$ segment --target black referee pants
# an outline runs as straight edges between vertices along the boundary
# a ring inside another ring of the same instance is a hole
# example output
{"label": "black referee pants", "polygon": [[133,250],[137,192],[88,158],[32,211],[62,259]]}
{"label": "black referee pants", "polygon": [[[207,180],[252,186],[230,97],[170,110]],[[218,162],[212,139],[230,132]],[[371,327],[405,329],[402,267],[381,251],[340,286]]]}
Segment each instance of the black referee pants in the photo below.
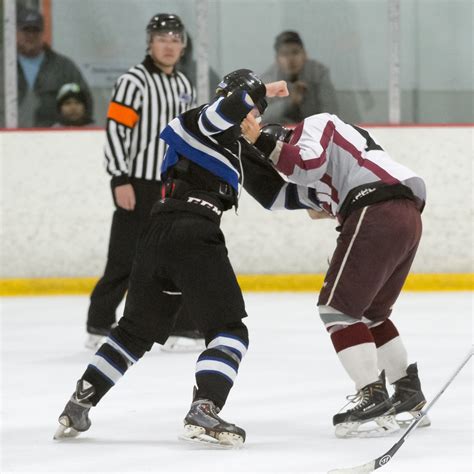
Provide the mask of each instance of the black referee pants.
{"label": "black referee pants", "polygon": [[[138,239],[149,217],[152,206],[160,198],[161,188],[161,183],[154,181],[130,179],[135,192],[136,204],[134,211],[127,211],[117,206],[112,219],[107,260],[103,275],[97,283],[91,294],[86,326],[108,330],[116,321],[116,310],[124,297],[127,291]],[[180,311],[173,331],[182,331],[195,330],[196,326],[183,307]]]}

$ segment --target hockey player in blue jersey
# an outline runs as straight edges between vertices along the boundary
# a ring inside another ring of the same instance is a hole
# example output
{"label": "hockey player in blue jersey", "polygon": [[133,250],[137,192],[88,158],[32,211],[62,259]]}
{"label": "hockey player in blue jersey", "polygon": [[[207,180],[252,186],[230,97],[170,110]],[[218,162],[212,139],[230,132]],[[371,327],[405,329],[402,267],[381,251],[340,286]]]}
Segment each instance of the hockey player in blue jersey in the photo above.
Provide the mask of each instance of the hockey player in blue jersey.
{"label": "hockey player in blue jersey", "polygon": [[229,259],[220,223],[223,212],[237,206],[242,172],[240,132],[240,124],[245,117],[262,115],[266,107],[265,97],[286,96],[288,92],[284,81],[265,85],[251,70],[241,69],[226,75],[218,86],[215,99],[210,103],[184,113],[169,123],[161,135],[169,147],[162,167],[163,197],[155,203],[147,227],[139,240],[129,286],[124,315],[95,355],[76,385],[76,389],[60,416],[55,438],[74,437],[90,428],[89,411],[156,342],[163,344],[170,334],[176,313],[182,305],[192,309],[192,316],[198,328],[205,336],[206,348],[197,359],[192,405],[184,420],[183,439],[231,447],[241,446],[245,440],[245,430],[219,417],[248,347],[248,331],[242,320],[246,315],[244,300]]}

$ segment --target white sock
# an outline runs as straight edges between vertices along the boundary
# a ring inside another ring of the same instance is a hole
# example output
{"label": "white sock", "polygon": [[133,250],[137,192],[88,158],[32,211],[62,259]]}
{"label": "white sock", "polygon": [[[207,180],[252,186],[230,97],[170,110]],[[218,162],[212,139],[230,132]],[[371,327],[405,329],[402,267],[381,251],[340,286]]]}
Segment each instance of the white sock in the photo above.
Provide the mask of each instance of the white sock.
{"label": "white sock", "polygon": [[378,381],[377,356],[377,352],[375,343],[364,343],[349,347],[337,353],[344,368],[353,381],[355,382],[356,390],[359,390],[369,384]]}
{"label": "white sock", "polygon": [[390,384],[393,384],[394,382],[407,375],[408,359],[407,352],[399,335],[377,349],[378,365],[379,370],[385,370],[387,379]]}

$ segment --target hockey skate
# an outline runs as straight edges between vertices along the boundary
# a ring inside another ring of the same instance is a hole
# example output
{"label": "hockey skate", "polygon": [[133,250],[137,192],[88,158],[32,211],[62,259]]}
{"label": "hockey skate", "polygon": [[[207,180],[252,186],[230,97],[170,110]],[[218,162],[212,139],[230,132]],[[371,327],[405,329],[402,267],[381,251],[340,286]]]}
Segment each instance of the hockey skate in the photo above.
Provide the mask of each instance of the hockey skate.
{"label": "hockey skate", "polygon": [[85,347],[92,350],[96,351],[105,341],[110,332],[110,329],[92,327],[87,325],[87,338],[85,343]]}
{"label": "hockey skate", "polygon": [[[420,411],[427,402],[422,391],[418,373],[417,364],[413,363],[407,367],[407,375],[394,383],[394,393],[390,399],[395,410],[395,415],[397,422],[401,427],[405,427],[409,425],[415,417],[417,417]],[[429,419],[426,415],[420,422],[418,427],[424,427],[432,425]]]}
{"label": "hockey skate", "polygon": [[225,421],[218,416],[219,410],[211,400],[198,400],[193,402],[189,411],[184,420],[184,432],[179,438],[186,441],[198,442],[209,446],[223,448],[239,448],[243,445],[246,435],[243,429]]}
{"label": "hockey skate", "polygon": [[394,415],[395,413],[385,385],[385,376],[381,380],[367,385],[361,389],[356,395],[346,397],[352,403],[356,404],[353,408],[341,413],[337,413],[333,418],[333,424],[335,427],[335,435],[339,438],[364,437],[373,437],[382,436],[399,430],[399,426],[397,423]]}
{"label": "hockey skate", "polygon": [[57,440],[67,438],[75,438],[82,432],[86,431],[90,428],[91,424],[88,414],[92,404],[89,400],[91,396],[95,393],[94,387],[86,381],[81,379],[77,383],[76,390],[66,405],[58,420],[60,424],[55,433],[53,439]]}
{"label": "hockey skate", "polygon": [[169,336],[169,337],[161,349],[166,352],[202,352],[205,348],[205,341],[200,332],[196,330],[192,330],[186,331],[177,332]]}
{"label": "hockey skate", "polygon": [[109,328],[100,328],[94,327],[87,325],[87,338],[85,343],[85,347],[92,350],[96,351],[103,344],[104,344],[110,332],[117,324],[115,323]]}

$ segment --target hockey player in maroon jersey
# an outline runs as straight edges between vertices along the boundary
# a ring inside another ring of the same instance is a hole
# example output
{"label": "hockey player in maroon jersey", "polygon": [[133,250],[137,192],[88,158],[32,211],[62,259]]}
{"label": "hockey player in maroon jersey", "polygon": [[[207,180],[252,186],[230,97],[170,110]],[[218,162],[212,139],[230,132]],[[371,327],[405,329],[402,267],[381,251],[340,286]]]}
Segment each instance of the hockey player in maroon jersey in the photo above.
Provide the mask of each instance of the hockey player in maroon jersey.
{"label": "hockey player in maroon jersey", "polygon": [[[245,189],[267,209],[308,209],[311,218],[332,217],[339,221],[337,246],[328,269],[318,303],[320,316],[330,336],[341,363],[355,384],[357,395],[350,398],[355,404],[354,408],[335,414],[333,421],[337,437],[359,436],[361,431],[372,432],[372,425],[376,425],[375,431],[391,432],[400,428],[394,415],[417,412],[426,402],[420,386],[416,363],[409,365],[406,350],[396,327],[390,318],[393,306],[399,295],[415,256],[422,232],[421,214],[426,198],[424,181],[411,170],[394,161],[366,130],[346,123],[334,115],[324,113],[308,117],[291,131],[278,124],[260,127],[253,117],[246,118],[241,125],[243,136],[256,148],[246,146],[244,155]],[[396,391],[390,398],[385,383],[385,375]]]}

